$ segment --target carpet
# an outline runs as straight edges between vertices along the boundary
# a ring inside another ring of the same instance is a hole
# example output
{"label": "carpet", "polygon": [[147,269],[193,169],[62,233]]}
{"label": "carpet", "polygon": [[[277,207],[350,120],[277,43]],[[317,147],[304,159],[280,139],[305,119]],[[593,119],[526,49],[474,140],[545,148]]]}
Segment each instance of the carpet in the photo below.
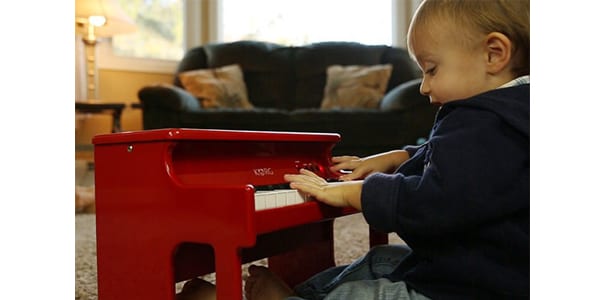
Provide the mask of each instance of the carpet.
{"label": "carpet", "polygon": [[[97,300],[96,263],[95,217],[93,213],[76,213],[76,219],[75,230],[76,234],[75,281],[75,299],[80,300]],[[341,265],[349,263],[366,253],[369,247],[368,242],[368,227],[361,213],[336,219],[334,223],[334,229],[335,241],[334,239],[336,265]],[[390,234],[390,243],[404,243],[394,234]],[[204,276],[206,280],[214,282],[214,274]],[[261,265],[265,265],[267,260],[262,260],[254,263]],[[176,290],[180,289],[183,283],[176,284]],[[243,266],[245,270],[248,264]]]}

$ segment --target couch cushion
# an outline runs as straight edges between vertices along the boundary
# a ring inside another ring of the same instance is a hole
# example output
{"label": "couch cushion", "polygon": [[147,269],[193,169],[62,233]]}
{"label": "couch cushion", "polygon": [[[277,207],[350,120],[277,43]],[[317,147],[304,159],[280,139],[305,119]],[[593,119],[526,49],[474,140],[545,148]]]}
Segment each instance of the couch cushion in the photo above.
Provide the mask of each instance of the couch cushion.
{"label": "couch cushion", "polygon": [[327,68],[327,81],[325,89],[325,95],[320,108],[325,109],[370,108],[374,109],[379,107],[379,102],[383,98],[392,70],[392,64],[384,65],[362,66],[355,65],[347,66],[334,65]]}
{"label": "couch cushion", "polygon": [[203,108],[239,108],[250,109],[254,107],[248,100],[246,87],[241,69],[239,65],[229,65],[224,67],[209,69],[203,69],[188,71],[179,74],[179,79],[186,90],[199,99]]}
{"label": "couch cushion", "polygon": [[352,42],[320,42],[296,48],[294,62],[296,77],[295,87],[296,95],[294,108],[319,108],[323,99],[326,80],[326,71],[329,66],[334,65],[376,65],[388,62],[382,62],[382,57],[388,46],[368,45]]}
{"label": "couch cushion", "polygon": [[249,100],[256,107],[286,109],[293,109],[293,104],[290,100],[294,94],[294,80],[291,62],[291,48],[271,43],[252,41],[236,41],[238,42],[210,44],[203,46],[206,53],[207,61],[207,66],[212,68],[232,64],[239,64],[244,74]]}

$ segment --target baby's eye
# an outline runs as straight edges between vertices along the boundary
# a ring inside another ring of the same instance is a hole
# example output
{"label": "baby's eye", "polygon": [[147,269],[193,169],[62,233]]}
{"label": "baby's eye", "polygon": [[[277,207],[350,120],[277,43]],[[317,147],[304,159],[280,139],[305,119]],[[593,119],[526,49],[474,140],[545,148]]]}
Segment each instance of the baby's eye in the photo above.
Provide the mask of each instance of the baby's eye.
{"label": "baby's eye", "polygon": [[425,74],[430,75],[435,75],[437,68],[435,65],[434,67],[432,67],[426,70],[425,73]]}

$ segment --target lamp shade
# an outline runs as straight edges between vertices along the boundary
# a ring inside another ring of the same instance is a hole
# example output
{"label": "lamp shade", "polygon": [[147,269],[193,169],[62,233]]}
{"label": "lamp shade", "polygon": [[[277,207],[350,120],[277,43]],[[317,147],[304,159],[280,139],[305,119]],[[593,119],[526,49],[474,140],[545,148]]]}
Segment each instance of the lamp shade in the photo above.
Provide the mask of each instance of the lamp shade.
{"label": "lamp shade", "polygon": [[103,17],[105,18],[105,22],[103,26],[95,27],[95,34],[99,37],[109,37],[114,35],[134,32],[137,29],[135,23],[124,12],[116,1],[117,0],[75,0],[76,33],[80,34],[86,34],[89,21],[89,18],[93,16]]}

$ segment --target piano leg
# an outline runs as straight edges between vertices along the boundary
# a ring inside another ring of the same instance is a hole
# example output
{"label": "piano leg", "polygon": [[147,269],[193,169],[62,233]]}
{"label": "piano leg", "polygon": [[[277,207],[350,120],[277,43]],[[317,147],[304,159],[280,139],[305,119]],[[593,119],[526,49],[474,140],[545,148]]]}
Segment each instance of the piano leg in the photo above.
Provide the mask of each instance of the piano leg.
{"label": "piano leg", "polygon": [[217,292],[217,299],[242,299],[242,274],[241,265],[242,263],[240,250],[228,247],[215,247],[216,274]]}
{"label": "piano leg", "polygon": [[135,299],[175,299],[175,290],[171,262],[172,250],[156,245],[129,244],[125,242],[118,244],[104,245],[104,240],[98,239],[97,264],[98,292],[98,299],[124,300]]}

